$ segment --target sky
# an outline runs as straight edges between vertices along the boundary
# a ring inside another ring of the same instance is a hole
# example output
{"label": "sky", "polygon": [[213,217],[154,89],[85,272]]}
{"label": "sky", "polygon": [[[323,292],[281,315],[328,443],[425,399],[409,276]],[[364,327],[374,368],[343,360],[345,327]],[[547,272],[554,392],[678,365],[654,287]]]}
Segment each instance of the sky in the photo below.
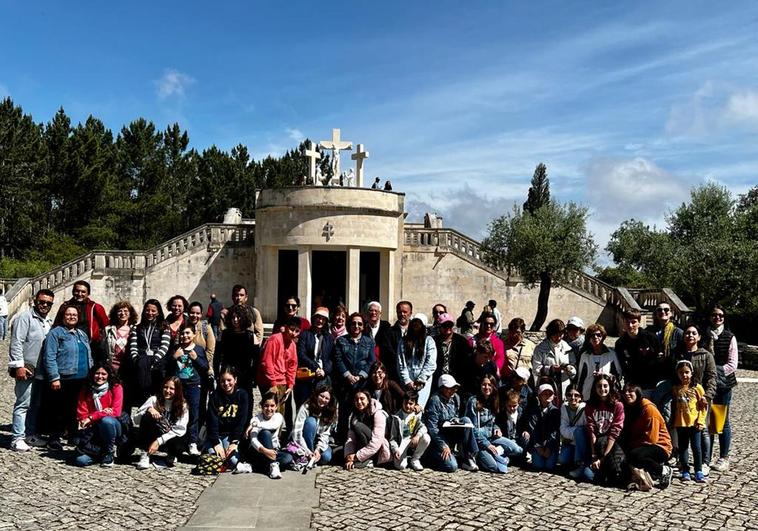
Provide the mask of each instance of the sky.
{"label": "sky", "polygon": [[621,222],[632,217],[663,228],[667,214],[687,199],[692,187],[711,181],[726,185],[736,196],[758,183],[758,2],[536,2],[449,1],[421,2],[252,2],[28,2],[0,0],[0,97],[9,96],[38,122],[47,122],[61,106],[76,123],[94,115],[115,131],[141,116],[164,128],[175,121],[190,134],[191,146],[201,151],[213,144],[226,150],[242,142],[257,160],[295,147],[303,139],[328,140],[333,128],[342,128],[342,139],[364,144],[371,156],[365,161],[366,181],[391,179],[395,191],[405,192],[409,221],[419,221],[427,210],[442,215],[444,225],[480,240],[491,221],[524,201],[535,165],[546,163],[554,199],[582,204],[590,210],[589,228],[602,249]]}

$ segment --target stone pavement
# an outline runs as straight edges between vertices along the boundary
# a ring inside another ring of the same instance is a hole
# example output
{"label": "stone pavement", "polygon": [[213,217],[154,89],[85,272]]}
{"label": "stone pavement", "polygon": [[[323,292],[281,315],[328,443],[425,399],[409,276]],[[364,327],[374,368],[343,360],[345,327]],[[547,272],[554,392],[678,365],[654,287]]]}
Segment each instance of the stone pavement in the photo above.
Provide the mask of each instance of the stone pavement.
{"label": "stone pavement", "polygon": [[[707,485],[675,481],[668,490],[641,493],[577,484],[560,476],[513,469],[503,476],[464,472],[445,474],[428,471],[417,473],[375,469],[346,472],[330,466],[304,476],[289,471],[277,482],[260,475],[224,475],[214,482],[214,478],[191,476],[189,464],[179,463],[175,469],[164,471],[137,471],[133,466],[119,465],[107,470],[97,466],[81,469],[70,466],[58,456],[39,450],[23,454],[8,450],[14,384],[4,370],[0,375],[0,529],[185,529],[189,531],[212,528],[299,529],[309,526],[321,530],[360,529],[530,529],[553,528],[570,530],[727,529],[758,529],[758,437],[754,437],[758,420],[758,384],[743,382],[737,387],[732,410],[734,439],[731,471],[721,474],[713,472]],[[0,364],[7,360],[7,342],[0,344]],[[740,371],[740,377],[757,378],[757,372]]]}

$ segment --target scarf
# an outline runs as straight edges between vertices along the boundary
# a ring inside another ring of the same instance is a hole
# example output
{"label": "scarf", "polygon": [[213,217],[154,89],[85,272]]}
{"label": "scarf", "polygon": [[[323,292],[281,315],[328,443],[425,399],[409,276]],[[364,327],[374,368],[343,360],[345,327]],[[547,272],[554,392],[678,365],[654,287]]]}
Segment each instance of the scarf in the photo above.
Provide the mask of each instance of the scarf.
{"label": "scarf", "polygon": [[103,409],[100,399],[108,392],[109,388],[109,384],[107,381],[102,384],[98,386],[93,383],[90,386],[92,393],[94,404],[97,411],[102,411]]}
{"label": "scarf", "polygon": [[668,357],[670,354],[670,340],[676,328],[673,322],[669,321],[666,325],[662,332],[662,341],[665,355]]}
{"label": "scarf", "polygon": [[724,328],[723,324],[716,328],[709,328],[709,332],[710,336],[713,341],[716,341],[723,332]]}
{"label": "scarf", "polygon": [[334,339],[336,339],[342,336],[347,334],[346,326],[344,325],[338,328],[334,326],[331,327],[331,333]]}

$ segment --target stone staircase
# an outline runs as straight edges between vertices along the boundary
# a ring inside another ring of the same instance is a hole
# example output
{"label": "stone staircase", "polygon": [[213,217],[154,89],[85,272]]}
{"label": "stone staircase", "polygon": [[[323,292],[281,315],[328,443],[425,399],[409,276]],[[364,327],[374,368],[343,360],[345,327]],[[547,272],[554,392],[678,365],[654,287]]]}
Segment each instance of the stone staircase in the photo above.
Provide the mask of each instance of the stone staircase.
{"label": "stone staircase", "polygon": [[166,260],[190,252],[199,247],[205,247],[211,252],[219,250],[225,244],[253,245],[255,228],[254,220],[240,224],[209,223],[205,224],[145,251],[125,251],[103,250],[93,251],[69,261],[54,269],[36,277],[16,279],[0,279],[4,287],[10,285],[5,291],[9,306],[9,316],[26,308],[34,293],[41,289],[56,289],[69,284],[86,273],[90,273],[93,278],[102,275],[126,272],[133,278],[144,276],[147,271],[158,266]]}

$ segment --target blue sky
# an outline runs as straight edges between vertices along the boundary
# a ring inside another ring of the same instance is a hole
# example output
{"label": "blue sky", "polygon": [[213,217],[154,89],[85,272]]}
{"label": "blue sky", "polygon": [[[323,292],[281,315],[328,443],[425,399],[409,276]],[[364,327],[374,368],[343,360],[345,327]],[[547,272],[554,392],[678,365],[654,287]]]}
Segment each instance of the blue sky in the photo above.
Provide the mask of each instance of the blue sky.
{"label": "blue sky", "polygon": [[758,182],[758,5],[753,2],[434,2],[172,2],[27,2],[0,0],[0,96],[9,95],[38,121],[48,121],[61,105],[76,122],[93,113],[115,131],[139,116],[164,126],[177,120],[189,133],[193,147],[247,145],[256,159],[294,147],[302,138],[329,139],[333,127],[341,127],[343,139],[364,144],[371,154],[366,163],[367,177],[391,178],[395,190],[407,192],[407,209],[414,220],[430,209],[442,214],[445,224],[480,239],[489,221],[523,201],[536,163],[547,163],[554,197],[587,205],[592,210],[591,228],[602,245],[623,220],[633,217],[661,225],[667,212],[688,198],[689,188],[710,179],[726,185],[737,195]]}

